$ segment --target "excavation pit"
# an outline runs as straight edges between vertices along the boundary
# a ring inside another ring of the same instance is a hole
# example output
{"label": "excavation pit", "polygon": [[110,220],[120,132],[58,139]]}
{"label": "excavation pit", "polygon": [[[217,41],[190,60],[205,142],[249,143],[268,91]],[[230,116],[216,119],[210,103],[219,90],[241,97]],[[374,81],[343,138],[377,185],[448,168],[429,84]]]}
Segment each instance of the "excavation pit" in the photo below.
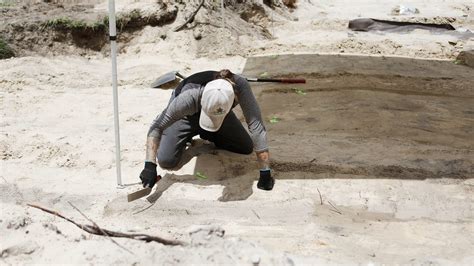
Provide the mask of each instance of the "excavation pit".
{"label": "excavation pit", "polygon": [[279,56],[257,57],[248,59],[243,75],[250,77],[273,76],[306,78],[307,84],[257,83],[251,84],[261,107],[268,131],[268,137],[275,169],[281,172],[294,171],[331,174],[349,174],[362,177],[408,179],[445,178],[468,178],[473,176],[474,112],[473,68],[457,65],[449,61],[420,60],[407,58],[329,55],[281,55]]}

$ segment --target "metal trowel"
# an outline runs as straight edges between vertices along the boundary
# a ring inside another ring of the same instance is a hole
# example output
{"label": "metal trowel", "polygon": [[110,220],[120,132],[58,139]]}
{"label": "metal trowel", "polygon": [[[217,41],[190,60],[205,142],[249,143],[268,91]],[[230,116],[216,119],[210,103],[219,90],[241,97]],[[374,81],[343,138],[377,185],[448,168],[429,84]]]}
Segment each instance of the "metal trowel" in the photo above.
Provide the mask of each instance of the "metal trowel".
{"label": "metal trowel", "polygon": [[145,188],[144,188],[135,192],[128,194],[127,197],[128,202],[130,202],[138,199],[148,195],[151,193],[152,189],[153,188],[147,187]]}
{"label": "metal trowel", "polygon": [[157,78],[151,85],[152,88],[158,88],[168,83],[175,82],[175,81],[177,78],[178,77],[182,79],[184,79],[186,78],[177,71],[171,71]]}

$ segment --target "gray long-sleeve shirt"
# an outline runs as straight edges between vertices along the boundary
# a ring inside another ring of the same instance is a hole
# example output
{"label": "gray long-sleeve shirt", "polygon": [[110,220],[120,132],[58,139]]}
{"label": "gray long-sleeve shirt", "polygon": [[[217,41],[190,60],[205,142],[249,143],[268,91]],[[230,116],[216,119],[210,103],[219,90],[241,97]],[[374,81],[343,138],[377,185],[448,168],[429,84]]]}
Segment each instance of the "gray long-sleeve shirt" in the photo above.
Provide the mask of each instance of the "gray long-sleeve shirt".
{"label": "gray long-sleeve shirt", "polygon": [[[201,99],[204,88],[204,85],[192,83],[186,83],[181,89],[179,95],[171,99],[168,105],[162,113],[156,117],[151,126],[148,133],[148,137],[153,137],[160,138],[163,131],[177,121],[187,116],[193,115],[201,111]],[[267,151],[268,147],[266,137],[266,130],[261,115],[260,109],[253,93],[247,80],[240,76],[234,75],[236,84],[235,88],[236,98],[233,107],[240,104],[242,110],[252,139],[254,144],[254,149],[256,152]]]}

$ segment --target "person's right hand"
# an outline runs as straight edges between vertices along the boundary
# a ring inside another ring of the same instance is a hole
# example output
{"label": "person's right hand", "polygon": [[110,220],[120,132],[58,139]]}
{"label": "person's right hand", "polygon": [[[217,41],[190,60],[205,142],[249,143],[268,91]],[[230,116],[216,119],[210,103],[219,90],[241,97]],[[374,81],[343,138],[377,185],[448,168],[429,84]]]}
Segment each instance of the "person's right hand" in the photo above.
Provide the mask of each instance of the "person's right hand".
{"label": "person's right hand", "polygon": [[260,176],[257,184],[257,188],[264,190],[272,190],[275,182],[274,178],[271,175],[271,170],[269,169],[261,169],[260,172]]}
{"label": "person's right hand", "polygon": [[155,184],[155,183],[162,177],[157,175],[157,173],[156,169],[157,165],[155,163],[151,162],[145,162],[145,166],[139,176],[143,185],[143,187],[147,187],[152,188]]}

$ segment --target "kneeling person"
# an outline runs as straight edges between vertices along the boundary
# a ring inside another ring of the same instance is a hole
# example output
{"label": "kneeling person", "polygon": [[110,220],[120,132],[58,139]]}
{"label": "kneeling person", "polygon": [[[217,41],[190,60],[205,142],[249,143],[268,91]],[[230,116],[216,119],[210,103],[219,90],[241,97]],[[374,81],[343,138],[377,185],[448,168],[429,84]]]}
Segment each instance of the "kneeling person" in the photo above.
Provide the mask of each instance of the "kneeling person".
{"label": "kneeling person", "polygon": [[[145,166],[139,177],[144,187],[152,187],[161,178],[156,171],[157,163],[163,168],[168,169],[176,167],[180,161],[187,142],[191,141],[194,136],[199,135],[201,139],[213,142],[216,147],[240,154],[249,154],[255,150],[260,170],[260,175],[257,187],[264,190],[272,190],[275,181],[271,175],[269,153],[266,137],[266,130],[261,117],[260,109],[247,80],[240,76],[234,74],[227,70],[218,71],[206,71],[197,73],[183,80],[173,92],[167,107],[153,122],[147,136]],[[250,133],[250,136],[232,110],[238,103],[241,107]]]}

